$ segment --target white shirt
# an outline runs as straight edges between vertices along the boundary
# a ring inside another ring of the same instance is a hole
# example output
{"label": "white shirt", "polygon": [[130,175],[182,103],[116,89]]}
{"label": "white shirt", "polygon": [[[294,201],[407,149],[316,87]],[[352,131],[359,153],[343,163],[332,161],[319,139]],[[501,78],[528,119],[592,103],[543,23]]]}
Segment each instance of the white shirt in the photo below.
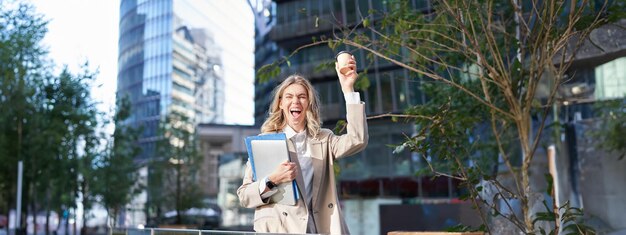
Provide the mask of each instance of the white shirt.
{"label": "white shirt", "polygon": [[[283,130],[288,140],[289,139],[294,143],[300,167],[304,182],[304,193],[306,193],[306,200],[307,204],[310,204],[312,199],[312,183],[314,175],[310,150],[310,147],[308,143],[306,129],[298,133],[289,126],[287,125]],[[265,183],[269,180],[267,175],[259,185],[259,190],[262,199],[265,199],[277,192],[277,188],[264,193],[261,192],[265,191],[266,185]],[[343,94],[347,104],[357,104],[361,103],[359,92],[350,92],[352,93]]]}

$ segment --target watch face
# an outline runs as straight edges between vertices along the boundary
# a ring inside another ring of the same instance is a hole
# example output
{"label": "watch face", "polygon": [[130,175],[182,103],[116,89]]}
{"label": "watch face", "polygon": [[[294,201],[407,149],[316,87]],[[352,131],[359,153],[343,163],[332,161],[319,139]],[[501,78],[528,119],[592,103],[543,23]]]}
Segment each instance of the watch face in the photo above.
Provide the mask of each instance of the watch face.
{"label": "watch face", "polygon": [[270,190],[273,189],[276,185],[271,181],[267,181],[266,184],[266,188],[267,186]]}

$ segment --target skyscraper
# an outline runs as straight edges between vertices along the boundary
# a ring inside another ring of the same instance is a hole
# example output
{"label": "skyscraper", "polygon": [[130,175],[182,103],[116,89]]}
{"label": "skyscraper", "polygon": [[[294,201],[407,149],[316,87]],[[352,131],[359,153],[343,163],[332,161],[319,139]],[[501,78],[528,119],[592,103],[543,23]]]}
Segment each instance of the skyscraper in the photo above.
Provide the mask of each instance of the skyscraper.
{"label": "skyscraper", "polygon": [[155,155],[155,144],[159,120],[166,114],[174,111],[185,114],[195,123],[252,124],[254,60],[253,28],[251,24],[252,16],[246,16],[250,11],[244,0],[225,4],[214,1],[173,0],[122,0],[120,7],[119,65],[117,94],[119,98],[128,97],[131,103],[133,113],[127,124],[145,128],[140,141],[143,151],[139,159],[146,160]]}
{"label": "skyscraper", "polygon": [[[332,38],[343,27],[355,27],[370,10],[387,11],[389,1],[368,0],[338,0],[328,1],[306,0],[275,0],[275,15],[272,15],[274,21],[267,37],[257,37],[257,61],[266,64],[273,58],[289,57],[293,51],[299,51],[289,58],[290,65],[281,67],[283,73],[268,84],[256,84],[256,96],[269,93],[278,81],[293,73],[301,74],[310,80],[320,96],[321,106],[321,114],[324,127],[333,129],[338,121],[345,118],[345,103],[334,68],[318,69],[321,64],[333,64],[335,54],[342,50],[352,51],[359,65],[359,73],[364,74],[366,66],[370,87],[360,91],[361,99],[365,101],[367,116],[373,116],[389,113],[402,113],[405,108],[425,102],[425,97],[420,87],[422,79],[409,76],[409,72],[381,58],[369,56],[363,51],[345,46],[333,50],[326,44],[304,47],[317,39]],[[354,234],[379,233],[378,210],[366,208],[379,208],[378,204],[400,204],[402,199],[411,198],[439,198],[450,199],[458,196],[459,190],[454,181],[441,178],[435,180],[425,177],[416,177],[415,173],[423,162],[418,155],[407,151],[396,153],[388,145],[401,143],[406,135],[412,135],[416,128],[409,122],[394,122],[389,118],[368,119],[369,141],[367,148],[356,156],[339,160],[338,191],[343,203],[347,223]],[[260,97],[255,100],[255,120],[257,125],[261,124],[267,115],[270,100]],[[418,9],[428,9],[429,0],[411,1],[411,7]],[[374,220],[364,220],[359,214],[366,214]],[[265,56],[267,50],[272,50],[273,57]],[[258,49],[260,43],[264,50]]]}
{"label": "skyscraper", "polygon": [[[135,161],[144,166],[151,161],[163,161],[169,159],[157,153],[157,143],[160,139],[158,130],[160,121],[167,115],[174,112],[184,114],[194,124],[253,124],[254,34],[254,28],[251,12],[247,1],[187,0],[122,0],[120,4],[118,76],[117,99],[128,97],[133,112],[126,125],[144,128],[139,143],[143,151]],[[217,158],[209,152],[211,147],[201,143],[200,151],[203,158],[199,164],[201,170],[193,177],[204,199],[215,199],[217,192]],[[146,211],[149,216],[160,216],[166,211],[149,211],[142,205],[152,200],[150,195],[145,195],[133,201],[132,211]],[[142,168],[144,178],[150,179],[152,169]],[[133,220],[140,223],[147,218]],[[132,215],[133,219],[143,215]]]}
{"label": "skyscraper", "polygon": [[[310,79],[319,94],[322,105],[321,112],[324,126],[333,129],[338,120],[344,119],[345,107],[343,97],[333,68],[318,70],[320,64],[332,64],[336,53],[341,50],[352,51],[359,65],[360,73],[364,73],[363,69],[367,66],[370,85],[366,90],[360,91],[361,97],[366,103],[366,114],[373,116],[386,113],[401,113],[406,108],[423,102],[425,98],[420,88],[421,79],[409,77],[409,72],[383,59],[375,57],[367,57],[365,52],[347,47],[337,48],[333,51],[325,44],[299,48],[321,38],[332,38],[340,27],[354,26],[371,10],[385,11],[388,6],[384,1],[364,0],[342,0],[326,1],[304,0],[276,0],[275,21],[268,35],[269,40],[257,37],[257,43],[265,42],[264,46],[275,51],[275,59],[290,55],[295,49],[300,51],[289,58],[290,66],[284,66],[282,77],[292,73],[299,73]],[[416,196],[420,194],[427,196],[436,193],[440,195],[449,195],[445,181],[442,190],[426,192],[393,190],[387,190],[394,185],[404,183],[414,184],[417,180],[413,176],[420,159],[408,153],[393,154],[387,144],[400,143],[406,134],[413,133],[413,126],[409,123],[394,122],[390,119],[381,118],[368,121],[370,132],[370,141],[366,150],[355,157],[339,161],[341,166],[340,179],[340,189],[344,195],[357,196]],[[264,120],[270,100],[259,97],[256,101],[255,119],[258,126]],[[257,95],[272,91],[262,84],[256,87]],[[427,6],[427,1],[415,1],[411,6],[419,9]],[[265,50],[257,49],[257,62],[263,62]]]}
{"label": "skyscraper", "polygon": [[[376,216],[383,207],[373,206],[357,200],[372,201],[376,198],[383,198],[385,204],[400,203],[399,197],[403,204],[427,202],[434,199],[432,204],[445,204],[445,200],[459,196],[454,180],[439,178],[432,180],[422,177],[416,177],[412,173],[419,169],[422,160],[415,154],[392,154],[392,149],[385,145],[402,143],[402,132],[410,136],[415,127],[402,123],[394,123],[387,119],[368,120],[370,139],[368,147],[360,156],[339,160],[339,194],[344,197],[343,203],[346,219],[352,232],[358,234],[381,234],[383,230],[377,230],[377,223],[383,224],[384,215],[378,222]],[[290,58],[290,66],[284,66],[282,78],[293,72],[301,73],[311,80],[321,96],[323,121],[326,127],[333,127],[342,114],[343,102],[333,70],[323,71],[314,70],[319,64],[332,63],[333,54],[340,50],[350,50],[355,48],[343,47],[332,52],[326,45],[304,48],[300,47],[323,37],[332,38],[337,33],[342,33],[336,28],[347,27],[359,31],[358,23],[372,11],[386,11],[394,1],[361,0],[340,0],[326,1],[304,0],[276,0],[276,21],[269,38],[278,45],[279,56],[289,56],[295,49],[300,51]],[[626,64],[624,45],[621,40],[619,26],[611,25],[603,31],[593,32],[588,44],[577,53],[577,60],[567,73],[568,77],[559,92],[563,99],[560,115],[568,122],[570,134],[561,135],[571,138],[568,151],[575,154],[588,155],[587,159],[599,159],[597,153],[588,148],[576,149],[576,134],[571,126],[582,124],[576,122],[593,117],[592,101],[597,100],[623,98],[626,90],[623,68],[619,64]],[[370,65],[367,74],[372,85],[360,93],[367,106],[366,113],[371,116],[388,113],[399,113],[407,107],[424,102],[426,98],[419,88],[424,79],[412,75],[383,59],[368,57],[362,51],[353,50],[359,65]],[[586,191],[591,203],[602,202],[600,208],[617,203],[606,199],[606,195],[594,190],[602,181],[611,186],[610,180],[588,180],[593,175],[607,175],[603,172],[587,174],[586,178],[593,189]],[[430,11],[429,6],[438,2],[427,0],[410,0],[408,6],[424,11]],[[388,224],[398,224],[400,207],[390,209],[395,215],[386,219]],[[570,175],[582,166],[575,156],[571,156]],[[616,218],[613,213],[601,209],[593,212],[608,218]],[[441,210],[431,208],[423,209],[430,212],[423,217],[433,218]],[[269,101],[257,99],[257,107],[265,107],[266,112]],[[256,110],[256,120],[263,120],[267,113]],[[406,223],[417,224],[416,221],[431,221],[418,217]],[[257,87],[257,94],[264,92],[265,87]],[[590,126],[597,124],[595,120],[587,120]],[[604,168],[594,167],[601,172]],[[530,6],[522,9],[535,9]]]}

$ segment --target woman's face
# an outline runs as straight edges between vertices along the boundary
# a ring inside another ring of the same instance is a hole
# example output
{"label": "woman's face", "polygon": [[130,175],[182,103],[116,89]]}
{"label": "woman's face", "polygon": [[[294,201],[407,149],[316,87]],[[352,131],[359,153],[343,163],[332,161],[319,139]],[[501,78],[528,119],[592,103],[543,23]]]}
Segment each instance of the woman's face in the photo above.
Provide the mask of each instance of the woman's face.
{"label": "woman's face", "polygon": [[309,99],[307,91],[303,85],[297,84],[290,84],[283,92],[280,101],[280,108],[287,120],[287,124],[297,132],[302,131],[306,125],[306,114],[309,107]]}

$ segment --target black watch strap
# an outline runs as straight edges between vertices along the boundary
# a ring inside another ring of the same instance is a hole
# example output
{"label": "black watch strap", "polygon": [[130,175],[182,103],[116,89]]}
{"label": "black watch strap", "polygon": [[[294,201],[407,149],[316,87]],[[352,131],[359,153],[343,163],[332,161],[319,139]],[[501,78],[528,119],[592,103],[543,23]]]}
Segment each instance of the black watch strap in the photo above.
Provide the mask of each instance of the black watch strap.
{"label": "black watch strap", "polygon": [[275,188],[277,185],[275,183],[268,179],[266,182],[266,187],[271,190]]}

